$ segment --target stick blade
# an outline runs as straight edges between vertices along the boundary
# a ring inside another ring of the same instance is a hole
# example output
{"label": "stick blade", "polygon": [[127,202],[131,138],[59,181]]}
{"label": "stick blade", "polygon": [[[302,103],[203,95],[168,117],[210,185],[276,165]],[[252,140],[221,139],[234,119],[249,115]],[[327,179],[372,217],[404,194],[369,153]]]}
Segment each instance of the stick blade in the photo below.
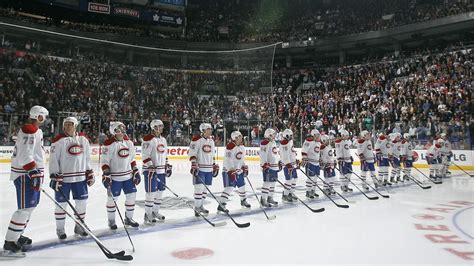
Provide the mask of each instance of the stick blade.
{"label": "stick blade", "polygon": [[242,224],[236,223],[236,226],[240,228],[245,228],[250,226],[250,222],[246,222],[248,223],[244,223]]}
{"label": "stick blade", "polygon": [[273,216],[268,216],[267,218],[268,220],[272,220],[276,219],[276,215],[271,215]]}
{"label": "stick blade", "polygon": [[215,223],[213,223],[214,228],[215,227],[219,227],[227,225],[227,222],[223,221]]}
{"label": "stick blade", "polygon": [[322,208],[316,209],[312,209],[312,212],[315,213],[320,213],[325,211],[325,209],[323,206]]}

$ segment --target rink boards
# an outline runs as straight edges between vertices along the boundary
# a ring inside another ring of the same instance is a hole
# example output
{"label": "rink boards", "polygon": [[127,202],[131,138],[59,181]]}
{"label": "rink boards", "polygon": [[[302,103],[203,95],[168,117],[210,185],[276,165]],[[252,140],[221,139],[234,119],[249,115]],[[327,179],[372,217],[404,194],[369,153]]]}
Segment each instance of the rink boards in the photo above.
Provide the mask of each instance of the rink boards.
{"label": "rink boards", "polygon": [[[452,161],[464,170],[474,170],[473,155],[473,150],[453,150],[453,156]],[[174,160],[188,160],[189,147],[183,146],[172,146],[168,148],[168,158]],[[14,148],[13,146],[0,146],[0,163],[10,163]],[[246,147],[246,156],[245,160],[258,161],[259,159],[259,147]],[[419,160],[413,165],[420,168],[427,168],[428,166],[425,159],[426,150],[415,150],[419,155]],[[102,149],[102,153],[107,147],[99,147],[99,145],[92,145],[91,150],[93,160],[98,161],[99,157],[99,149]],[[216,147],[215,153],[217,160],[222,160],[224,155],[225,147]],[[354,165],[360,165],[355,149],[351,149],[351,152],[354,159]],[[136,159],[141,161],[141,146],[136,146]],[[47,158],[49,158],[50,147],[46,145],[45,150]],[[299,158],[301,155],[301,148],[295,148]],[[449,169],[458,169],[454,164]]]}

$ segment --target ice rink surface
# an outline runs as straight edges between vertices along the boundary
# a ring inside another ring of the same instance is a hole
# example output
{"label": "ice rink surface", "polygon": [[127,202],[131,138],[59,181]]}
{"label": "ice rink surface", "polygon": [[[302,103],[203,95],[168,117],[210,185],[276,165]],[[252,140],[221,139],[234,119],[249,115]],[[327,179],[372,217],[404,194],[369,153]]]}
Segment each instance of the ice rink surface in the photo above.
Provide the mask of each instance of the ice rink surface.
{"label": "ice rink surface", "polygon": [[[440,265],[457,264],[474,265],[474,180],[460,171],[452,171],[452,175],[440,185],[433,184],[414,169],[411,174],[433,188],[424,190],[412,182],[393,186],[387,190],[381,189],[380,193],[390,195],[388,199],[369,200],[356,189],[350,194],[344,194],[350,203],[336,196],[332,198],[338,203],[350,205],[348,209],[338,208],[319,191],[320,199],[306,201],[305,194],[305,177],[298,171],[297,195],[313,208],[325,207],[325,212],[313,213],[300,203],[285,204],[281,202],[282,187],[277,184],[275,198],[280,203],[278,208],[267,210],[269,215],[277,215],[275,220],[267,221],[251,189],[247,184],[247,197],[252,207],[249,211],[241,209],[238,195],[234,193],[227,207],[238,223],[251,222],[249,228],[238,228],[223,214],[216,215],[216,203],[209,194],[204,206],[212,213],[207,217],[214,221],[227,221],[227,226],[213,228],[201,218],[194,218],[192,210],[168,192],[164,192],[164,203],[161,213],[166,216],[166,221],[155,226],[143,226],[144,205],[144,184],[139,184],[134,218],[141,224],[139,230],[129,229],[136,249],[134,253],[117,214],[116,219],[119,229],[115,234],[107,230],[106,201],[106,191],[102,185],[96,164],[96,183],[89,191],[86,222],[112,252],[124,250],[135,258],[132,262],[121,262],[107,259],[91,238],[77,240],[73,234],[73,221],[68,218],[66,223],[67,241],[60,243],[55,233],[54,204],[42,194],[39,207],[35,210],[24,234],[33,239],[33,247],[25,258],[0,260],[0,265],[93,265],[146,264],[163,265],[182,264],[199,265],[222,264],[288,264],[436,264]],[[0,235],[2,242],[12,213],[16,208],[16,198],[13,184],[9,179],[9,164],[0,164]],[[192,199],[192,186],[188,161],[172,161],[174,172],[167,185],[180,196]],[[262,182],[258,162],[248,162],[250,166],[250,180],[259,195]],[[221,174],[213,182],[212,191],[218,195],[223,189]],[[122,194],[118,202],[124,216],[124,198]],[[47,176],[44,186],[49,193],[54,194],[48,186],[49,180]],[[360,184],[357,177],[353,176],[354,183]],[[379,195],[371,190],[368,194],[372,196]],[[285,180],[281,171],[280,180]]]}

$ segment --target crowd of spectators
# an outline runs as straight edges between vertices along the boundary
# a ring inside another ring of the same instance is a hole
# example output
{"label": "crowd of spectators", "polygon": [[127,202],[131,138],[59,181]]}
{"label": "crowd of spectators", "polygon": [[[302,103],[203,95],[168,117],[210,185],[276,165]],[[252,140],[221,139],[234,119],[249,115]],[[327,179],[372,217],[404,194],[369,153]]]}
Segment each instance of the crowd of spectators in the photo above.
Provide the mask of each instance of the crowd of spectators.
{"label": "crowd of spectators", "polygon": [[269,71],[241,73],[196,72],[147,68],[84,60],[74,60],[8,50],[0,50],[0,144],[12,144],[13,139],[30,106],[40,104],[51,110],[50,117],[44,127],[47,143],[61,127],[61,118],[73,114],[81,119],[81,130],[87,133],[95,144],[106,136],[109,121],[120,120],[126,124],[128,133],[138,145],[141,141],[141,137],[149,131],[148,124],[151,119],[159,118],[165,121],[169,143],[173,145],[188,145],[190,137],[202,121],[209,121],[215,126],[218,145],[224,142],[224,133],[239,128],[253,144],[257,143],[265,127],[274,126],[280,129],[291,128],[299,145],[310,129],[317,127],[326,132],[335,131],[345,128],[357,135],[363,128],[374,132],[395,132],[409,133],[421,144],[426,144],[438,132],[447,132],[456,148],[469,149],[472,135],[472,61],[474,53],[470,48],[445,51],[424,53],[396,59],[387,57],[377,62],[358,65],[350,65],[329,69],[281,70],[274,71],[273,84],[274,90],[265,92],[259,89],[270,86]]}
{"label": "crowd of spectators", "polygon": [[[304,41],[311,37],[322,38],[382,30],[395,27],[473,11],[474,7],[471,0],[394,0],[390,1],[368,0],[346,0],[322,1],[302,0],[298,1],[278,0],[256,0],[252,1],[234,0],[224,1],[190,0],[185,14],[187,22],[183,31],[177,32],[164,31],[150,25],[139,23],[125,23],[119,24],[112,21],[107,21],[102,18],[91,23],[88,17],[94,14],[80,15],[65,18],[63,13],[40,19],[33,16],[20,15],[17,10],[5,7],[0,10],[0,15],[25,21],[53,26],[75,31],[93,32],[156,38],[204,42],[267,42],[290,41]],[[35,13],[35,9],[28,12]]]}

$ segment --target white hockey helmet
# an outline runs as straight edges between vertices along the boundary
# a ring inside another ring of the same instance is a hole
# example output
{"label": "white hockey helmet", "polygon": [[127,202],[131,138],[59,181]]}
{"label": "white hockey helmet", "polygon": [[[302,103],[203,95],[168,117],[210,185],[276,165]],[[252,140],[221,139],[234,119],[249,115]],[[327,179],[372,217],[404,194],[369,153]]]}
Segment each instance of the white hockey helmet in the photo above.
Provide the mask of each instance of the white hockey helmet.
{"label": "white hockey helmet", "polygon": [[264,134],[264,138],[274,138],[276,135],[276,131],[274,129],[270,128],[269,128],[265,130]]}
{"label": "white hockey helmet", "polygon": [[199,127],[199,128],[201,132],[205,132],[207,129],[211,129],[212,131],[212,125],[208,123],[201,123]]}
{"label": "white hockey helmet", "polygon": [[403,136],[404,139],[409,139],[410,137],[411,136],[407,133],[403,134]]}
{"label": "white hockey helmet", "polygon": [[370,133],[366,130],[363,130],[362,132],[361,130],[360,137],[365,138],[366,138],[366,135],[367,137]]}
{"label": "white hockey helmet", "polygon": [[442,139],[440,138],[433,143],[439,148],[441,148],[444,144],[445,141]]}
{"label": "white hockey helmet", "polygon": [[340,132],[341,137],[349,137],[350,135],[348,131],[344,129],[343,128]]}
{"label": "white hockey helmet", "polygon": [[43,121],[45,120],[47,115],[49,115],[49,113],[47,109],[41,106],[37,105],[31,108],[29,112],[29,118],[32,119],[38,120],[38,117],[41,115],[43,118],[42,122]]}
{"label": "white hockey helmet", "polygon": [[322,136],[321,134],[320,140],[321,138],[321,142],[326,144],[329,143],[329,136],[325,134],[323,134]]}
{"label": "white hockey helmet", "polygon": [[447,136],[447,134],[445,133],[441,133],[440,136],[441,138],[445,139]]}
{"label": "white hockey helmet", "polygon": [[320,136],[320,134],[319,130],[315,129],[313,129],[312,131],[311,129],[310,135],[314,137],[316,136]]}
{"label": "white hockey helmet", "polygon": [[150,127],[153,131],[155,128],[156,126],[157,128],[161,126],[163,127],[164,125],[162,121],[158,119],[155,119],[150,122]]}
{"label": "white hockey helmet", "polygon": [[291,129],[285,129],[281,134],[281,135],[284,139],[291,140],[293,137],[293,133]]}
{"label": "white hockey helmet", "polygon": [[239,136],[243,136],[242,135],[240,131],[233,131],[231,134],[231,138],[234,142]]}
{"label": "white hockey helmet", "polygon": [[64,119],[63,122],[63,128],[66,122],[69,122],[73,123],[73,124],[76,129],[79,123],[77,119],[78,118],[72,117],[68,117]]}
{"label": "white hockey helmet", "polygon": [[[110,134],[114,135],[119,132],[116,132],[117,128],[118,130],[122,125],[123,129],[125,129],[125,125],[121,122],[117,121],[112,121],[114,122],[110,122],[109,129]],[[120,133],[124,133],[126,132],[122,132]]]}

